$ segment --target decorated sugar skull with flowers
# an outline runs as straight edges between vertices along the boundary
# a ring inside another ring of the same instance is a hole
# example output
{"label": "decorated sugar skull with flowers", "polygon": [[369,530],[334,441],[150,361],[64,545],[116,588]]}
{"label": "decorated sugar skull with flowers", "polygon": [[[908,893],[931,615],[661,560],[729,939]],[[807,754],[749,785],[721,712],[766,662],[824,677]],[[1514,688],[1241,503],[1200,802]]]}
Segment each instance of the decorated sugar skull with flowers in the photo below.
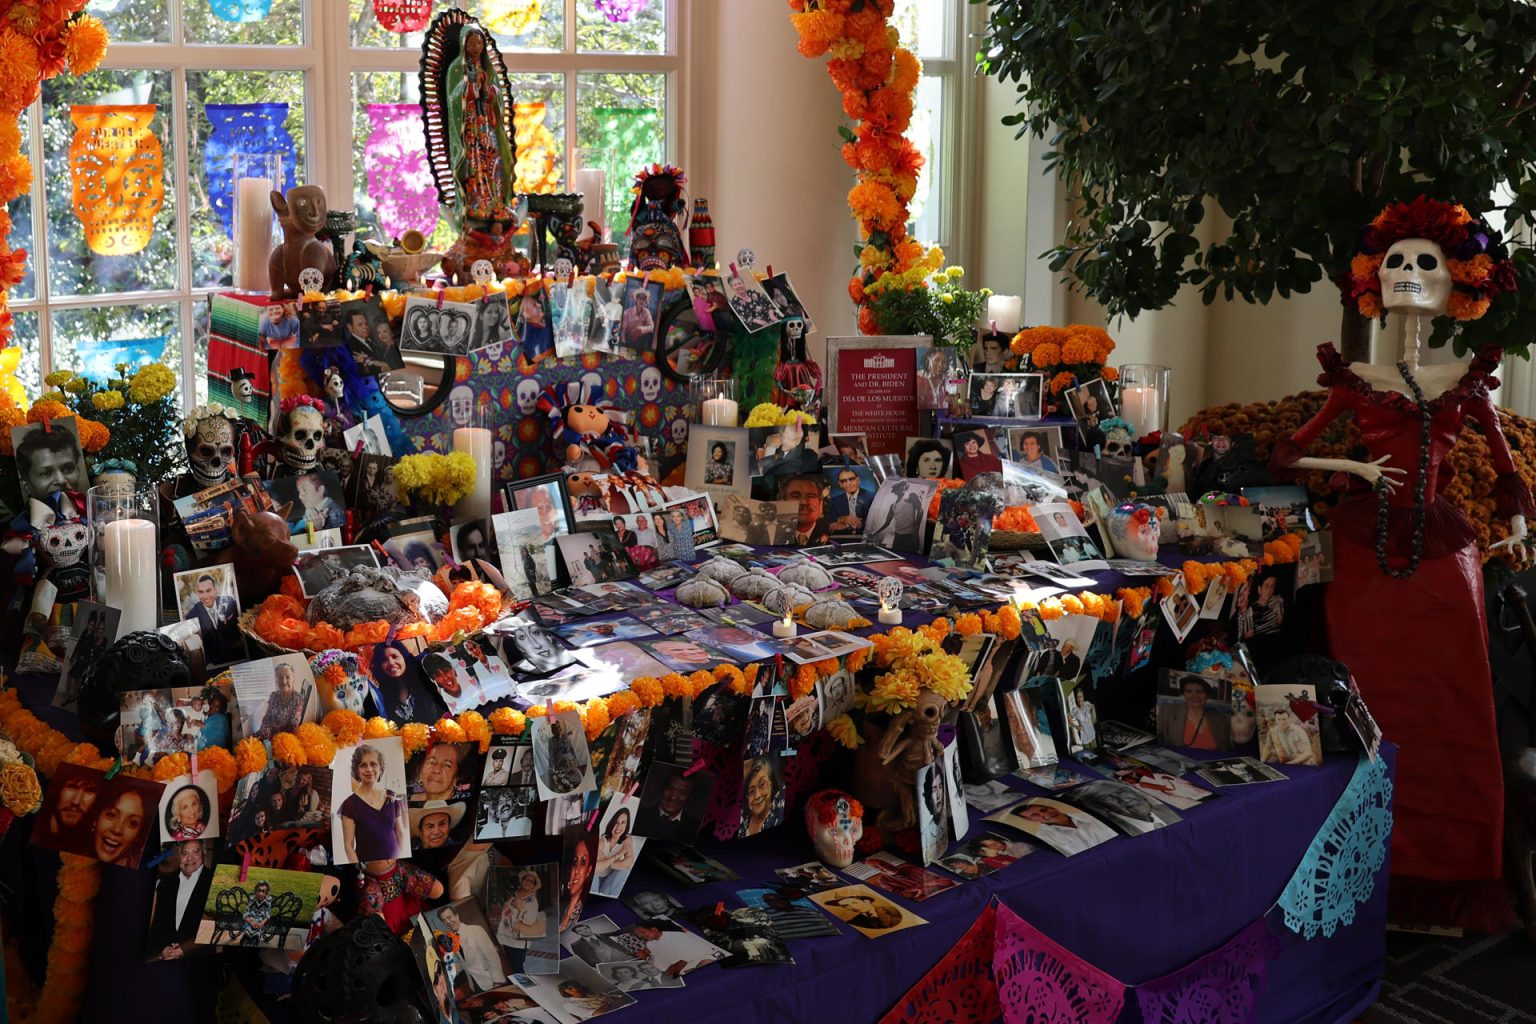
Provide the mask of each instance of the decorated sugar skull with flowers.
{"label": "decorated sugar skull with flowers", "polygon": [[350,652],[332,649],[324,651],[309,660],[309,664],[316,682],[322,707],[325,712],[343,710],[366,716],[367,700],[372,691],[372,684],[362,670],[358,657]]}
{"label": "decorated sugar skull with flowers", "polygon": [[1157,561],[1161,529],[1161,517],[1167,511],[1144,503],[1126,502],[1110,510],[1106,524],[1113,547],[1126,558],[1148,562]]}
{"label": "decorated sugar skull with flowers", "polygon": [[827,865],[839,869],[848,867],[854,859],[857,844],[863,837],[863,807],[852,795],[838,790],[825,790],[810,796],[805,809],[806,824],[818,858]]}

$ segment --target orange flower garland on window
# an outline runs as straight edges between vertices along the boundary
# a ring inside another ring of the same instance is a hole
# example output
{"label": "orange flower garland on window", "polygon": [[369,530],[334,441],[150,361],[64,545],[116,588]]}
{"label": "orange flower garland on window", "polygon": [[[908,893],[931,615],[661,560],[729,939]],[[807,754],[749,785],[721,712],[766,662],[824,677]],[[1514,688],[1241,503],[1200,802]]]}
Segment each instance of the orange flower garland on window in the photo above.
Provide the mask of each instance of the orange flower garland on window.
{"label": "orange flower garland on window", "polygon": [[889,24],[895,0],[788,0],[801,54],[813,58],[829,56],[828,73],[843,96],[843,113],[857,123],[853,129],[843,128],[842,157],[856,171],[858,182],[848,194],[850,210],[859,221],[863,243],[859,271],[849,283],[849,296],[859,308],[859,329],[866,334],[880,333],[865,293],[867,288],[886,273],[903,273],[918,265],[927,253],[926,247],[907,236],[908,206],[916,192],[923,156],[905,135],[913,115],[915,91],[921,76],[921,61],[900,43],[899,33]]}

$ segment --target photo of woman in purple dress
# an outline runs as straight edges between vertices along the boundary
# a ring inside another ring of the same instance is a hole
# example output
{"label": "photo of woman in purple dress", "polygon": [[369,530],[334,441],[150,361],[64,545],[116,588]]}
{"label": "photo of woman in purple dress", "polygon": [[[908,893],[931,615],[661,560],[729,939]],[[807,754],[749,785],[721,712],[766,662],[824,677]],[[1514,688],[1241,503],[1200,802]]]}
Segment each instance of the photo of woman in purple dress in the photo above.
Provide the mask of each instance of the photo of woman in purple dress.
{"label": "photo of woman in purple dress", "polygon": [[[401,741],[397,738],[386,738],[358,745],[349,752],[341,751],[332,766],[337,785],[332,802],[337,808],[333,833],[338,863],[363,863],[411,856],[404,785],[405,770]],[[347,768],[350,772],[350,793],[345,793]]]}

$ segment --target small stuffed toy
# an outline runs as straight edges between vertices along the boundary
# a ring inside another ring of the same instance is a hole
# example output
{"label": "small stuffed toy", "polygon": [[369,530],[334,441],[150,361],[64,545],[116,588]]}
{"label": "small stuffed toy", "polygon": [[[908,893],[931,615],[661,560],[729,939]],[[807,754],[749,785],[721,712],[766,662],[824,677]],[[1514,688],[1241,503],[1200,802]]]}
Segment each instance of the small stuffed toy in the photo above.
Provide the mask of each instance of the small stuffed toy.
{"label": "small stuffed toy", "polygon": [[631,442],[630,426],[619,419],[623,415],[606,402],[597,400],[588,387],[578,382],[548,385],[538,399],[538,407],[549,419],[551,432],[563,458],[564,470],[568,473],[589,472],[645,472],[645,462]]}
{"label": "small stuffed toy", "polygon": [[91,533],[89,525],[83,517],[84,501],[78,492],[55,491],[44,501],[32,498],[27,515],[16,517],[0,548],[12,556],[21,556],[16,565],[17,577],[34,582],[34,593],[29,618],[47,623],[56,602],[72,603],[89,598],[91,593],[91,569],[86,559]]}

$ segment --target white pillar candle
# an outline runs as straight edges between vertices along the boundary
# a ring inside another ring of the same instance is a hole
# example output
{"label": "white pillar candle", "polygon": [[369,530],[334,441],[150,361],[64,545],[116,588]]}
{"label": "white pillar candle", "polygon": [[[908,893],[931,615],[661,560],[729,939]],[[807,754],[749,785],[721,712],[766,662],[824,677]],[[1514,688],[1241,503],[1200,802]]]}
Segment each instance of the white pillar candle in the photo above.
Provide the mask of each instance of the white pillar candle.
{"label": "white pillar candle", "polygon": [[1158,416],[1160,405],[1157,389],[1151,386],[1128,386],[1122,390],[1120,416],[1132,424],[1137,439],[1159,429]]}
{"label": "white pillar candle", "polygon": [[606,229],[606,218],[605,173],[602,168],[584,168],[576,171],[574,175],[574,190],[583,195],[583,228],[582,237],[590,237],[590,229],[585,226],[586,221],[595,221]]}
{"label": "white pillar candle", "polygon": [[785,639],[794,637],[797,633],[797,626],[790,615],[787,613],[782,619],[774,623],[772,631],[775,638]]}
{"label": "white pillar candle", "polygon": [[493,445],[492,430],[482,427],[461,427],[454,430],[453,439],[454,451],[468,454],[475,462],[475,481],[472,490],[454,506],[454,518],[457,523],[489,518],[491,507],[491,486]]}
{"label": "white pillar candle", "polygon": [[1016,334],[1020,329],[1022,310],[1022,298],[1018,296],[994,294],[987,299],[986,328],[1008,335]]}
{"label": "white pillar candle", "polygon": [[272,247],[272,224],[273,212],[271,204],[272,179],[263,177],[238,179],[236,192],[235,287],[244,292],[266,292],[269,288],[267,269]]}
{"label": "white pillar candle", "polygon": [[105,584],[104,603],[122,610],[119,635],[141,630],[153,631],[158,628],[160,611],[158,601],[155,524],[144,519],[124,519],[106,523],[102,529],[101,542],[105,559]]}
{"label": "white pillar candle", "polygon": [[703,425],[737,427],[738,423],[739,407],[736,401],[726,398],[714,398],[703,401],[701,408],[701,420]]}

